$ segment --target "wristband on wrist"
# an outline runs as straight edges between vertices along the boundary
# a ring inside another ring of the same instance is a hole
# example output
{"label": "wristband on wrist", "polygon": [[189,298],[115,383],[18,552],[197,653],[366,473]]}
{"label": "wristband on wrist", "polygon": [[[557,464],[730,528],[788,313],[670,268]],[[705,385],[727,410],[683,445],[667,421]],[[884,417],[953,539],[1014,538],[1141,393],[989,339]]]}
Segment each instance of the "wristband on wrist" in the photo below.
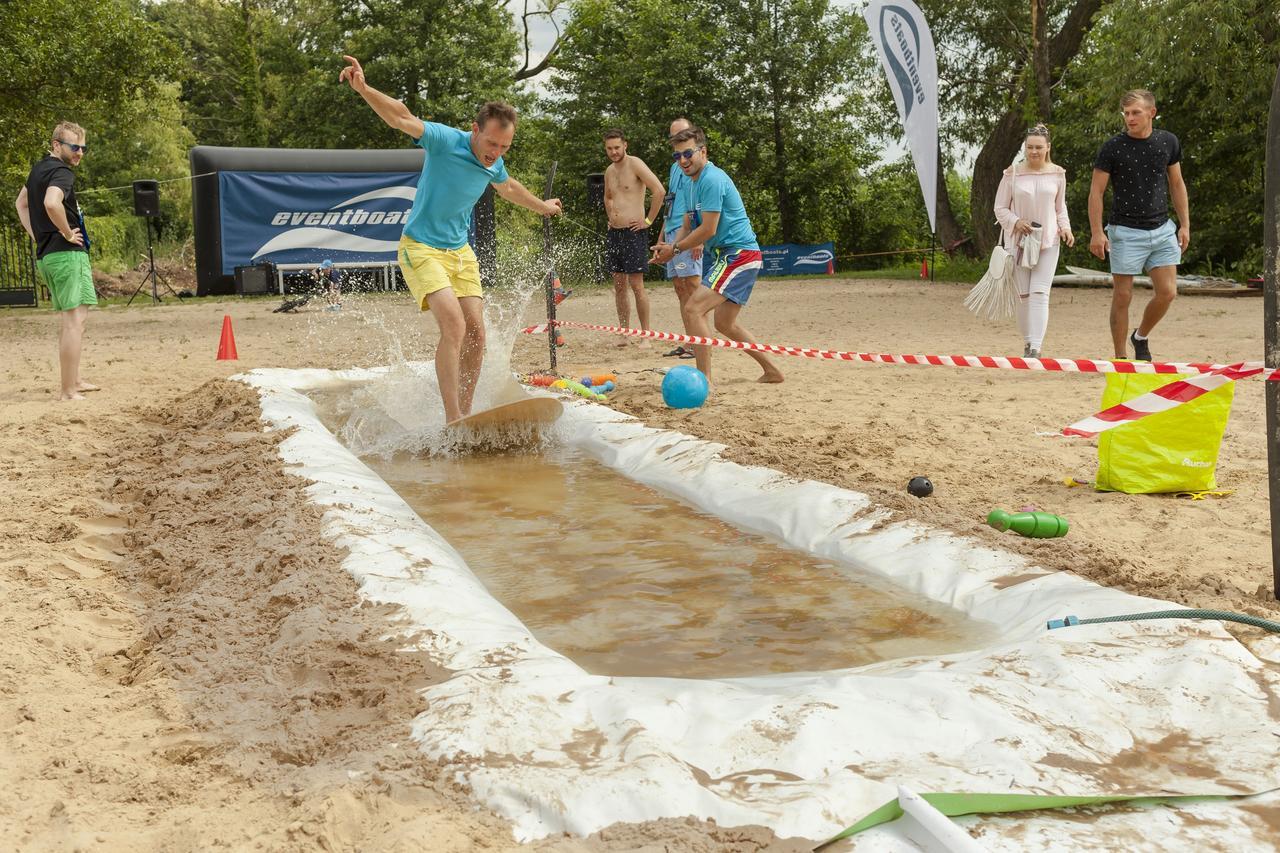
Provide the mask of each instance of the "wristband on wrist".
{"label": "wristband on wrist", "polygon": [[645,217],[644,221],[646,226],[650,226],[652,225],[652,221],[649,217]]}

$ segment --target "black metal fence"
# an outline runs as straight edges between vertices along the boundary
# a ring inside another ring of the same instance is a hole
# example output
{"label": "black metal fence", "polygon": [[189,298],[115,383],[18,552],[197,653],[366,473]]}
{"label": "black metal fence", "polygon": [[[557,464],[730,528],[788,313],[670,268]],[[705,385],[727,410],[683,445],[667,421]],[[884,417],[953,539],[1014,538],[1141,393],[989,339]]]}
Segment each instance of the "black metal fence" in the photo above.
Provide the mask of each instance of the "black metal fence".
{"label": "black metal fence", "polygon": [[42,288],[35,269],[35,248],[30,238],[21,227],[0,222],[0,307],[32,307],[38,304],[39,293]]}

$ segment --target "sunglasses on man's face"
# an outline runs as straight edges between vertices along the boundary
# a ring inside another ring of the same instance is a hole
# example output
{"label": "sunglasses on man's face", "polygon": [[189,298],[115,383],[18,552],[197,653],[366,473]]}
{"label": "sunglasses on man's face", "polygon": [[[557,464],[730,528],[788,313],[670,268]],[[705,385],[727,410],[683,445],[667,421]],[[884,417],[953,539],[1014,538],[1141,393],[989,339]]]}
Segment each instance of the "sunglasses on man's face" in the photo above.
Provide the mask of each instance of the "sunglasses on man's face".
{"label": "sunglasses on man's face", "polygon": [[55,141],[68,148],[74,153],[78,153],[87,151],[87,145],[81,144],[70,143],[60,139],[56,139]]}
{"label": "sunglasses on man's face", "polygon": [[692,148],[679,151],[673,152],[672,157],[673,161],[678,162],[683,158],[684,159],[691,160],[695,153],[703,147],[699,146],[698,148]]}

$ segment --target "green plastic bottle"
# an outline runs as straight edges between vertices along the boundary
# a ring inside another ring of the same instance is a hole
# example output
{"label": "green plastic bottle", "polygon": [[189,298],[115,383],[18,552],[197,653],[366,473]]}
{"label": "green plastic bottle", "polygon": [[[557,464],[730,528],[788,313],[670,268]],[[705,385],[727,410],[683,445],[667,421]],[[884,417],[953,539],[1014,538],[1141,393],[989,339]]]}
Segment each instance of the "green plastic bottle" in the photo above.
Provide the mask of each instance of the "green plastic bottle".
{"label": "green plastic bottle", "polygon": [[1033,538],[1056,538],[1065,536],[1068,532],[1069,526],[1067,520],[1061,516],[1046,512],[1035,511],[1031,512],[1008,512],[1001,509],[993,509],[987,517],[987,524],[1001,532],[1011,530],[1023,536]]}

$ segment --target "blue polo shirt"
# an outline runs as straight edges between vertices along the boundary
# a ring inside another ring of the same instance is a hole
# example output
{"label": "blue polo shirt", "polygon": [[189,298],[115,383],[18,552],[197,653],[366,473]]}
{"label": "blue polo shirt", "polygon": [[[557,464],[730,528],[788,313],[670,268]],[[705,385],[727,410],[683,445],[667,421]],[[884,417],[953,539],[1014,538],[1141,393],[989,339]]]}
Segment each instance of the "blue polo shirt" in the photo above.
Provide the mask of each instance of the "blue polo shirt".
{"label": "blue polo shirt", "polygon": [[670,168],[668,182],[666,221],[664,225],[664,231],[667,237],[677,231],[688,208],[689,180],[678,163],[673,162]]}
{"label": "blue polo shirt", "polygon": [[457,249],[467,244],[468,230],[472,209],[489,184],[501,184],[509,179],[502,157],[487,169],[470,150],[470,133],[433,122],[424,122],[423,135],[414,142],[425,150],[426,157],[404,234],[424,245],[438,249]]}
{"label": "blue polo shirt", "polygon": [[695,225],[701,222],[701,214],[708,212],[718,212],[720,216],[715,234],[705,244],[706,249],[744,249],[759,250],[759,246],[749,220],[739,192],[733,182],[725,172],[711,162],[707,162],[696,179],[690,181],[691,191],[686,194],[693,212]]}

